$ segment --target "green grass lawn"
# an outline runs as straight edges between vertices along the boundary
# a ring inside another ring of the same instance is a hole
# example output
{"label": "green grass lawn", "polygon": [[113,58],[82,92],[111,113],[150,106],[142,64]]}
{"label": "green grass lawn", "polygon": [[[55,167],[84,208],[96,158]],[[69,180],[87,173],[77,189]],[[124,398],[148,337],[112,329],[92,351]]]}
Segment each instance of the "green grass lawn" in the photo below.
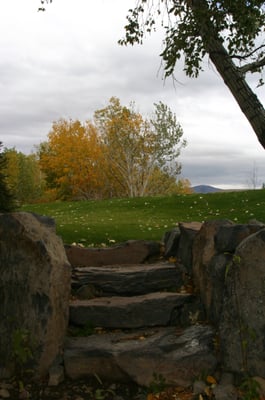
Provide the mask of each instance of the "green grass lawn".
{"label": "green grass lawn", "polygon": [[237,223],[245,223],[252,219],[256,219],[265,223],[265,190],[225,192],[206,194],[178,195],[167,197],[153,197],[126,199],[117,199],[98,201],[59,202],[40,204],[26,205],[21,208],[22,211],[31,211],[43,215],[51,216],[55,219],[58,233],[65,243],[82,243],[86,246],[109,245],[131,239],[160,240],[165,231],[172,229],[180,222],[198,221],[200,222],[212,219],[229,219]]}

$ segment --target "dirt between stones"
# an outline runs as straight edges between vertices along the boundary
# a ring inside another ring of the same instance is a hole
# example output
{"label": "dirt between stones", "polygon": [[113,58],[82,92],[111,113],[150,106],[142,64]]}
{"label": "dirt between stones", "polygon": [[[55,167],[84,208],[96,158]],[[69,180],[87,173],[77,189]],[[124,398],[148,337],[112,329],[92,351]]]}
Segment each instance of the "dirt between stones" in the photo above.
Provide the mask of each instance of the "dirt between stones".
{"label": "dirt between stones", "polygon": [[27,399],[34,400],[177,400],[190,400],[195,398],[191,388],[173,387],[166,388],[162,391],[158,393],[151,393],[151,388],[143,388],[133,384],[117,384],[115,383],[109,384],[101,382],[99,376],[95,378],[75,381],[66,380],[57,386],[48,386],[46,381],[40,384],[30,383],[23,385],[17,381],[11,380],[0,383],[0,400],[4,399],[19,400]]}

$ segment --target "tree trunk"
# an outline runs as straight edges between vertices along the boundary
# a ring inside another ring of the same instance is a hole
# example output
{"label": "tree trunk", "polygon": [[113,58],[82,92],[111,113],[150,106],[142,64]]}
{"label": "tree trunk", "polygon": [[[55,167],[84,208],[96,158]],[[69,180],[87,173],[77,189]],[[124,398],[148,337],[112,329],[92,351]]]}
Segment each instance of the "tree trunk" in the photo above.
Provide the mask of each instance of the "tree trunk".
{"label": "tree trunk", "polygon": [[245,115],[255,132],[260,143],[265,149],[265,111],[261,103],[256,95],[247,84],[242,74],[235,65],[227,53],[223,46],[216,41],[213,41],[211,48],[209,51],[209,55],[211,60],[227,86],[233,95],[242,111]]}
{"label": "tree trunk", "polygon": [[[256,95],[248,85],[243,75],[234,63],[223,45],[221,39],[217,36],[209,18],[207,16],[208,7],[206,0],[193,0],[192,5],[196,21],[200,31],[200,34],[204,43],[205,49],[208,53],[210,58],[226,85],[229,89],[236,100],[239,106],[251,125],[259,141],[265,150],[265,111],[263,106]],[[202,7],[205,11],[205,13],[201,13]],[[202,21],[202,16],[203,14],[204,21]]]}

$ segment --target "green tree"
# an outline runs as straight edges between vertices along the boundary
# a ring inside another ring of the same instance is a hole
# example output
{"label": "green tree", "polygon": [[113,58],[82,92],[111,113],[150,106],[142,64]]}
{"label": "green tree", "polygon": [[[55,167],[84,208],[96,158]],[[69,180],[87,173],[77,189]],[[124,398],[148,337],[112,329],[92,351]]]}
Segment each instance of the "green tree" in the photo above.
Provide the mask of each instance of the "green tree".
{"label": "green tree", "polygon": [[128,107],[122,106],[119,99],[112,97],[108,106],[95,112],[94,119],[100,133],[104,146],[104,153],[108,168],[108,178],[113,184],[114,190],[120,195],[131,197],[142,196],[146,195],[147,191],[147,187],[153,175],[155,168],[158,168],[168,175],[176,177],[180,172],[181,166],[177,159],[182,148],[186,145],[186,141],[182,139],[183,132],[180,126],[177,122],[176,117],[167,106],[162,103],[155,104],[154,116],[150,119],[144,119],[139,113],[134,110],[134,105],[132,104]]}
{"label": "green tree", "polygon": [[33,202],[41,198],[43,194],[45,185],[43,174],[41,173],[38,159],[36,154],[25,155],[21,152],[19,152],[14,148],[10,149],[5,149],[4,153],[6,160],[6,167],[5,169],[7,177],[7,182],[10,189],[13,194],[18,202],[23,203],[28,203]]}
{"label": "green tree", "polygon": [[155,108],[153,116],[150,120],[150,124],[154,135],[154,141],[153,158],[152,163],[154,164],[170,176],[175,177],[181,173],[181,165],[178,160],[182,148],[186,147],[187,143],[185,139],[182,139],[183,131],[177,120],[176,116],[166,104],[160,102],[154,104],[154,108]]}
{"label": "green tree", "polygon": [[[164,65],[166,77],[174,74],[174,70],[177,62],[184,62],[183,68],[188,77],[197,77],[202,69],[202,61],[207,54],[248,120],[261,144],[265,149],[265,111],[263,105],[248,84],[246,78],[248,73],[260,73],[265,65],[265,46],[264,42],[265,22],[265,2],[260,0],[137,0],[134,8],[129,10],[125,30],[125,38],[118,42],[123,45],[142,43],[146,33],[154,31],[156,24],[160,21],[165,30],[165,34],[163,42],[163,50],[161,54]],[[262,77],[259,81],[259,85],[263,84]]]}
{"label": "green tree", "polygon": [[170,175],[158,168],[155,168],[149,181],[146,190],[146,196],[166,195],[183,194],[188,194],[192,193],[191,185],[188,179],[182,179],[176,180],[176,177]]}
{"label": "green tree", "polygon": [[8,187],[7,182],[7,178],[5,173],[6,163],[6,159],[4,154],[2,150],[3,145],[1,141],[0,143],[0,212],[9,212],[13,210],[14,208],[14,198],[11,193],[10,189]]}

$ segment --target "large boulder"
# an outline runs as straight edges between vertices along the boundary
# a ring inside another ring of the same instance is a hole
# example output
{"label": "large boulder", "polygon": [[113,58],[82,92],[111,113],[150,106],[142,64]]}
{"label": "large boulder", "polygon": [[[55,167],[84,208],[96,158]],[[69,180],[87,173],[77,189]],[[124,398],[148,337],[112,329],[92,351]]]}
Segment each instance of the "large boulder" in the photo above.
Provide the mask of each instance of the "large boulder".
{"label": "large boulder", "polygon": [[25,361],[30,361],[30,367],[34,369],[36,378],[45,376],[55,359],[59,357],[62,352],[64,338],[68,323],[70,288],[71,290],[71,268],[66,256],[62,240],[56,235],[54,223],[52,219],[37,216],[30,213],[19,212],[10,214],[0,214],[0,338],[0,377],[7,376],[13,373],[18,363],[23,369]]}
{"label": "large boulder", "polygon": [[239,372],[248,372],[252,375],[258,375],[265,378],[265,229],[263,229],[248,237],[239,244],[233,257],[233,261],[228,265],[226,276],[226,287],[224,299],[222,318],[220,326],[220,337],[222,360],[225,368],[232,371]]}
{"label": "large boulder", "polygon": [[221,226],[216,235],[215,241],[215,245],[217,252],[221,253],[227,252],[234,253],[237,247],[245,238],[258,231],[264,228],[264,224],[257,222],[253,222],[248,224],[236,224],[230,225],[224,224],[226,225]]}
{"label": "large boulder", "polygon": [[177,254],[178,261],[182,264],[183,264],[187,271],[187,272],[191,273],[192,272],[192,268],[193,260],[192,253],[193,243],[196,236],[200,230],[202,226],[202,223],[198,222],[182,223],[184,222],[180,223],[179,222],[180,236]]}
{"label": "large boulder", "polygon": [[220,321],[220,317],[222,310],[225,286],[225,278],[228,267],[233,259],[235,250],[239,244],[252,234],[261,230],[265,226],[258,222],[246,224],[235,224],[228,220],[215,220],[205,222],[193,241],[193,268],[192,272],[195,287],[198,291],[208,320],[218,326]]}
{"label": "large boulder", "polygon": [[165,233],[162,239],[162,242],[164,246],[164,257],[167,259],[171,257],[176,257],[179,243],[180,235],[180,230],[177,226],[177,228],[175,228],[170,231],[165,232]]}
{"label": "large boulder", "polygon": [[[226,220],[215,220],[211,221],[208,221],[203,224],[200,230],[195,237],[193,245],[193,268],[192,273],[195,287],[198,291],[202,302],[205,308],[208,319],[209,317],[213,296],[219,282],[221,285],[217,292],[221,295],[224,282],[224,270],[226,263],[226,255],[223,256],[222,260],[218,259],[218,266],[215,267],[213,260],[218,254],[216,247],[216,236],[221,228],[225,226],[233,226],[233,222]],[[216,280],[211,279],[216,277],[216,275],[221,277]],[[211,271],[216,268],[218,270],[215,271]]]}
{"label": "large boulder", "polygon": [[228,254],[218,254],[213,257],[206,268],[208,276],[206,281],[207,285],[204,292],[201,296],[204,301],[203,305],[206,312],[207,319],[217,327],[219,326],[220,318],[222,311],[225,286],[225,278],[227,269],[232,258],[232,255]]}

